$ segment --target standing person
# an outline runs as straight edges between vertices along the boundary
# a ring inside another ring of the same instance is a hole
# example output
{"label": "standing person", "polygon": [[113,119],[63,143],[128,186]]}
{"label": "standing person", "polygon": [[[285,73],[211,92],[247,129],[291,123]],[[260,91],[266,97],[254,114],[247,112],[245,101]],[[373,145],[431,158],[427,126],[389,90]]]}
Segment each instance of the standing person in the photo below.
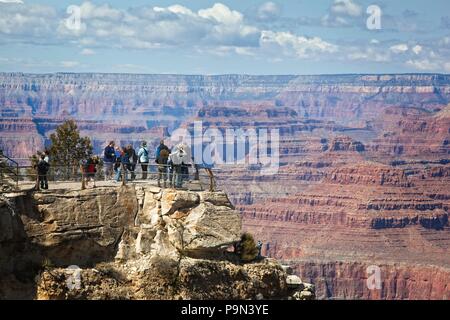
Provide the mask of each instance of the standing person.
{"label": "standing person", "polygon": [[105,181],[110,179],[112,178],[114,165],[116,161],[116,155],[114,147],[115,145],[114,141],[110,141],[108,145],[104,150],[104,169]]}
{"label": "standing person", "polygon": [[191,160],[192,160],[191,153],[189,146],[185,143],[181,143],[180,150],[182,150],[181,159],[182,160],[181,167],[181,184],[183,184],[183,180],[184,181],[189,179],[189,168]]}
{"label": "standing person", "polygon": [[[119,183],[122,173],[124,176],[125,181],[127,181],[127,173],[130,167],[129,155],[126,149],[127,148],[120,149],[122,148],[118,148],[120,155],[117,159],[115,167],[116,168],[116,172],[115,181]],[[122,167],[124,171],[123,173],[122,171]]]}
{"label": "standing person", "polygon": [[49,164],[45,159],[45,155],[43,154],[42,153],[41,158],[36,166],[37,167],[38,179],[38,183],[40,184],[40,188],[45,190],[48,189],[48,183],[47,174],[49,170],[50,165]]}
{"label": "standing person", "polygon": [[44,154],[44,161],[45,161],[49,164],[50,164],[49,157],[49,151],[47,150],[45,150],[43,154]]}
{"label": "standing person", "polygon": [[88,186],[89,181],[93,180],[93,185],[94,189],[96,187],[95,182],[95,176],[97,171],[96,167],[99,163],[99,160],[97,156],[93,156],[95,157],[90,157],[87,162],[86,169],[86,186]]}
{"label": "standing person", "polygon": [[136,176],[135,174],[135,170],[138,159],[138,157],[134,149],[130,143],[125,149],[128,159],[127,168],[131,173],[131,180],[134,180]]}
{"label": "standing person", "polygon": [[147,173],[149,161],[149,152],[147,146],[147,144],[144,140],[141,145],[141,147],[138,152],[138,159],[141,164],[142,172],[142,179],[145,180],[147,179]]}
{"label": "standing person", "polygon": [[170,152],[169,148],[164,144],[164,140],[160,140],[160,143],[156,150],[155,154],[155,158],[157,161],[158,157],[159,159],[160,153],[162,150],[166,150]]}
{"label": "standing person", "polygon": [[187,145],[183,143],[176,146],[173,152],[169,156],[174,168],[173,172],[172,183],[175,188],[181,188],[183,183],[183,172],[186,172],[186,170],[190,164],[190,160],[191,156],[190,154],[190,150]]}
{"label": "standing person", "polygon": [[169,157],[170,153],[168,149],[164,148],[165,149],[160,150],[159,155],[156,161],[158,165],[158,187],[161,187],[161,178],[163,179],[164,183],[164,188],[166,188],[168,164]]}

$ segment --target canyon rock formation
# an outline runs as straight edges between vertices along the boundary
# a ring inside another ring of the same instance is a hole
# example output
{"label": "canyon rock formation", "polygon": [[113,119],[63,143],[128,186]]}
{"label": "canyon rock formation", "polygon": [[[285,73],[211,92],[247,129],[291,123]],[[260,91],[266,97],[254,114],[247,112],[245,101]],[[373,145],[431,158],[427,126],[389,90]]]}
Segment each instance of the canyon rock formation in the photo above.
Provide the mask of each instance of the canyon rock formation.
{"label": "canyon rock formation", "polygon": [[[242,215],[242,226],[264,242],[263,253],[293,266],[294,273],[316,285],[317,297],[326,299],[450,299],[450,227],[448,222],[450,195],[450,76],[437,74],[379,75],[269,76],[232,75],[214,76],[63,74],[35,75],[3,72],[0,76],[0,146],[7,154],[21,158],[43,148],[52,130],[66,118],[76,119],[83,134],[91,137],[97,153],[111,138],[122,144],[146,139],[155,147],[161,137],[169,137],[174,129],[181,127],[191,130],[195,121],[201,121],[204,129],[277,129],[279,133],[280,167],[276,175],[261,175],[260,165],[216,165],[214,171],[219,187],[229,195],[231,202]],[[381,289],[369,289],[366,284],[372,266],[381,269]],[[199,208],[198,217],[207,216],[211,202],[206,202]],[[137,217],[150,225],[159,220],[154,217]],[[201,241],[195,244],[205,249],[215,244]],[[196,233],[186,229],[186,236],[195,238]],[[202,201],[197,199],[185,199],[186,203]],[[146,230],[139,237],[146,239]]]}
{"label": "canyon rock formation", "polygon": [[0,298],[33,299],[259,299],[263,298],[290,299],[309,299],[314,297],[313,286],[300,282],[293,287],[286,281],[290,276],[277,261],[270,259],[259,259],[250,263],[241,263],[237,255],[227,249],[241,239],[241,217],[231,204],[224,193],[165,190],[146,184],[137,186],[107,187],[77,191],[63,188],[45,192],[20,192],[4,194],[0,202]]}

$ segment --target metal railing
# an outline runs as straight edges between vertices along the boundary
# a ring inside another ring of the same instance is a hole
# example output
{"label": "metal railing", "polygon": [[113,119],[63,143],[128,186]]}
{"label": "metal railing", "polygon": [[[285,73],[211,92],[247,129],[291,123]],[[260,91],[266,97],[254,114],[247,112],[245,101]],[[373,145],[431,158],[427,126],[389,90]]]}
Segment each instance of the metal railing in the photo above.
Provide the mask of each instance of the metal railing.
{"label": "metal railing", "polygon": [[6,180],[6,177],[12,177],[16,184],[16,187],[18,187],[19,179],[19,163],[14,160],[5,155],[4,155],[2,150],[0,150],[0,182],[2,186],[4,184],[4,180]]}
{"label": "metal railing", "polygon": [[[215,191],[216,187],[216,180],[211,169],[200,166],[192,165],[183,165],[188,170],[188,174],[181,172],[181,167],[152,163],[151,160],[147,165],[147,172],[143,171],[141,163],[130,165],[121,163],[119,167],[116,167],[111,176],[105,177],[105,165],[96,165],[96,172],[87,172],[84,165],[50,165],[48,172],[44,175],[39,175],[37,166],[29,165],[21,166],[16,163],[14,171],[14,175],[17,187],[22,184],[33,184],[35,190],[40,190],[41,180],[45,179],[48,183],[81,182],[81,189],[85,189],[87,184],[91,179],[95,182],[115,180],[123,185],[128,183],[148,181],[159,181],[167,186],[171,186],[181,188],[188,182],[198,184],[201,190],[205,190],[208,185],[208,190]],[[179,182],[179,184],[174,185],[174,182]],[[147,178],[143,179],[144,175]]]}

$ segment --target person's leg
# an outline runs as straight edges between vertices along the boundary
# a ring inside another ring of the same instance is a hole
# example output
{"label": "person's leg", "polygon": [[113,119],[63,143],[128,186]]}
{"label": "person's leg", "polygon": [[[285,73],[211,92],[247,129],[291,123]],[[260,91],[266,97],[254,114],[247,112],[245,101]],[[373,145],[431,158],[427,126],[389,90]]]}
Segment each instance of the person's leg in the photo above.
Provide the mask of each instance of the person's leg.
{"label": "person's leg", "polygon": [[147,163],[143,163],[142,165],[141,163],[142,173],[142,179],[145,180],[147,179],[147,175],[148,165]]}
{"label": "person's leg", "polygon": [[104,179],[105,181],[109,180],[109,179],[111,175],[111,171],[109,171],[113,168],[111,167],[109,162],[105,162],[104,165]]}
{"label": "person's leg", "polygon": [[168,174],[169,186],[172,187],[173,187],[173,168],[169,168],[168,170]]}
{"label": "person's leg", "polygon": [[39,184],[41,189],[44,189],[44,184],[43,175],[39,175],[38,178]]}
{"label": "person's leg", "polygon": [[48,189],[48,184],[47,175],[44,175],[43,177],[44,185],[44,189],[48,190],[46,189]]}
{"label": "person's leg", "polygon": [[167,167],[165,166],[163,166],[163,173],[164,187],[165,189],[167,186]]}
{"label": "person's leg", "polygon": [[136,166],[136,165],[134,162],[131,166],[131,180],[135,180],[136,176],[135,172]]}
{"label": "person's leg", "polygon": [[124,166],[124,171],[123,175],[124,173],[124,178],[125,182],[128,182],[128,173],[129,169],[128,171],[128,166]]}
{"label": "person's leg", "polygon": [[158,187],[161,187],[161,180],[162,172],[161,167],[162,166],[158,165],[158,174],[157,183]]}
{"label": "person's leg", "polygon": [[112,163],[108,163],[108,180],[110,180],[114,178],[114,162],[110,162]]}
{"label": "person's leg", "polygon": [[177,171],[177,187],[180,188],[182,187],[182,170],[181,166],[178,166]]}
{"label": "person's leg", "polygon": [[177,166],[174,165],[173,167],[172,178],[172,187],[174,187],[175,189],[176,185],[176,179],[177,173],[176,175]]}
{"label": "person's leg", "polygon": [[121,167],[117,168],[115,177],[115,181],[119,182],[121,174],[121,168],[119,168]]}

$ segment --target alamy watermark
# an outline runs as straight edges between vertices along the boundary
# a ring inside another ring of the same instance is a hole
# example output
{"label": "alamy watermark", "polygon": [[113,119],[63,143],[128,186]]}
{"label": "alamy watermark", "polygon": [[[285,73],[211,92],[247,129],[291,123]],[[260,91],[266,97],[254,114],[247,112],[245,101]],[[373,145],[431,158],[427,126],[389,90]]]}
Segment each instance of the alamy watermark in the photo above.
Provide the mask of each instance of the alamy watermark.
{"label": "alamy watermark", "polygon": [[65,19],[65,25],[68,29],[73,31],[77,31],[81,29],[81,7],[76,5],[71,5],[67,7],[66,12],[69,16],[69,17]]}
{"label": "alamy watermark", "polygon": [[380,266],[372,265],[367,267],[366,272],[368,276],[367,280],[366,281],[367,288],[370,290],[378,290],[382,289],[381,272]]}
{"label": "alamy watermark", "polygon": [[382,24],[381,18],[382,20],[382,12],[381,8],[377,5],[371,5],[367,8],[366,12],[369,16],[367,19],[366,23],[367,29],[372,30],[380,30],[382,27],[381,22]]}
{"label": "alamy watermark", "polygon": [[67,276],[66,280],[66,284],[69,289],[69,290],[80,289],[81,287],[81,269],[79,266],[75,265],[71,265],[65,269]]}
{"label": "alamy watermark", "polygon": [[208,166],[221,165],[253,165],[258,167],[261,175],[270,175],[277,174],[280,165],[279,156],[279,139],[280,141],[279,129],[252,128],[244,129],[229,129],[220,130],[217,128],[211,128],[203,129],[203,122],[197,121],[189,128],[180,128],[173,131],[170,137],[171,142],[175,146],[182,143],[190,147],[191,158],[195,164]]}

